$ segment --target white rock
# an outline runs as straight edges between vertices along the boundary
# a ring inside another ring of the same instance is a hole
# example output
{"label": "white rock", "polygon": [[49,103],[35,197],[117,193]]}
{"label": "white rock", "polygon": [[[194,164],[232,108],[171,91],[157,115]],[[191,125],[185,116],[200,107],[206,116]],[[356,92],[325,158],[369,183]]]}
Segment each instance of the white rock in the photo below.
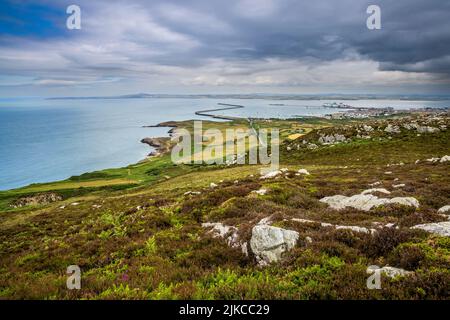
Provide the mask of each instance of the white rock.
{"label": "white rock", "polygon": [[321,202],[326,203],[332,208],[338,210],[342,209],[346,207],[352,207],[359,210],[368,211],[373,208],[381,205],[392,204],[402,204],[402,205],[418,207],[419,203],[415,198],[411,197],[398,197],[390,199],[384,198],[379,198],[376,196],[368,194],[361,194],[348,197],[341,195],[337,195],[329,197],[325,197],[319,200]]}
{"label": "white rock", "polygon": [[280,169],[281,173],[282,171],[283,173],[288,171],[288,168],[284,168]]}
{"label": "white rock", "polygon": [[251,192],[258,194],[259,195],[265,195],[267,193],[267,189],[261,189],[257,190]]}
{"label": "white rock", "polygon": [[438,213],[445,213],[449,211],[450,211],[450,205],[448,205],[441,207],[438,211]]}
{"label": "white rock", "polygon": [[398,126],[394,126],[390,124],[385,128],[385,130],[383,131],[390,133],[400,133],[400,128]]}
{"label": "white rock", "polygon": [[404,184],[395,184],[397,185],[392,185],[393,188],[401,188],[407,186]]}
{"label": "white rock", "polygon": [[450,156],[446,155],[442,157],[439,162],[442,163],[449,161],[450,161]]}
{"label": "white rock", "polygon": [[250,242],[250,246],[253,253],[254,253],[258,263],[262,266],[266,265],[270,263],[279,261],[282,257],[283,253],[293,248],[298,240],[299,234],[298,232],[266,225],[255,225],[252,230],[252,236]]}
{"label": "white rock", "polygon": [[270,216],[268,217],[266,217],[260,220],[257,224],[260,225],[270,225],[272,221],[271,219],[273,218]]}
{"label": "white rock", "polygon": [[301,174],[310,175],[310,174],[307,169],[300,169],[296,172],[299,174]]}
{"label": "white rock", "polygon": [[307,236],[305,239],[306,242],[308,243],[312,243],[313,241],[311,237]]}
{"label": "white rock", "polygon": [[210,184],[210,188],[214,188],[218,186],[218,185],[212,182]]}
{"label": "white rock", "polygon": [[235,226],[228,226],[221,223],[212,223],[206,222],[208,223],[202,223],[202,227],[207,228],[213,228],[208,232],[213,234],[213,237],[218,238],[222,238],[226,240],[227,244],[231,247],[237,248],[241,248],[242,252],[246,255],[248,255],[247,248],[247,243],[245,242],[243,243],[239,241],[238,230]]}
{"label": "white rock", "polygon": [[73,206],[76,206],[80,204],[77,202],[75,202],[70,204]]}
{"label": "white rock", "polygon": [[390,194],[391,192],[384,188],[373,188],[365,190],[360,194],[364,195],[367,194],[371,194],[375,192],[383,193],[386,194]]}
{"label": "white rock", "polygon": [[368,233],[375,233],[377,229],[369,229],[364,227],[356,226],[335,225],[334,225],[330,223],[320,222],[319,222],[312,220],[296,218],[292,218],[291,220],[296,222],[305,223],[318,223],[323,227],[332,227],[338,229],[345,229],[357,232]]}
{"label": "white rock", "polygon": [[381,268],[377,266],[369,266],[367,269],[367,273],[370,274],[375,273],[373,272],[378,272],[382,273],[391,278],[394,278],[398,276],[404,276],[412,274],[414,272],[404,270],[404,269],[389,266],[385,266]]}
{"label": "white rock", "polygon": [[416,128],[419,133],[433,133],[441,131],[438,129],[440,128],[436,128],[428,126],[420,126]]}
{"label": "white rock", "polygon": [[340,225],[336,225],[335,228],[338,229],[342,229],[349,230],[357,232],[366,233],[374,233],[377,231],[374,229],[369,229],[364,227],[356,226],[350,226]]}
{"label": "white rock", "polygon": [[430,223],[417,225],[412,227],[414,229],[419,229],[424,230],[428,232],[442,236],[450,236],[450,221],[445,221],[447,222]]}
{"label": "white rock", "polygon": [[369,184],[369,186],[373,186],[371,187],[376,186],[383,184],[379,181]]}
{"label": "white rock", "polygon": [[202,193],[199,191],[188,191],[183,194],[184,195],[198,195]]}
{"label": "white rock", "polygon": [[392,174],[392,172],[391,171],[387,171],[387,172],[384,173],[388,175]]}
{"label": "white rock", "polygon": [[273,170],[275,171],[271,171],[261,176],[260,179],[268,179],[276,177],[282,173],[281,170]]}
{"label": "white rock", "polygon": [[389,200],[389,203],[394,204],[398,204],[408,206],[413,206],[417,208],[419,207],[419,203],[418,200],[412,197],[396,197]]}

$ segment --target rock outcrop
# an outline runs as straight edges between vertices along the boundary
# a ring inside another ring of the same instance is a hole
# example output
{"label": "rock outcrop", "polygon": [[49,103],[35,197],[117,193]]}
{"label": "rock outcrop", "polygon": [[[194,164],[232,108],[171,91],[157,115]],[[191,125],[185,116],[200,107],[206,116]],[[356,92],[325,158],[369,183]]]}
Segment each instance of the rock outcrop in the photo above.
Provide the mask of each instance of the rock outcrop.
{"label": "rock outcrop", "polygon": [[443,214],[444,214],[450,211],[450,205],[448,205],[441,207],[438,211],[438,213]]}
{"label": "rock outcrop", "polygon": [[372,228],[370,229],[364,227],[356,226],[336,225],[330,223],[320,222],[312,220],[297,218],[292,218],[291,220],[296,222],[303,223],[319,223],[321,227],[332,227],[336,229],[340,229],[351,230],[351,231],[364,233],[371,234],[372,234],[378,231],[377,230]]}
{"label": "rock outcrop", "polygon": [[422,224],[413,226],[412,228],[415,229],[419,229],[435,234],[442,236],[450,236],[450,221],[444,221],[446,222],[430,223]]}
{"label": "rock outcrop", "polygon": [[326,203],[332,208],[338,210],[344,209],[346,207],[352,207],[359,210],[368,211],[375,207],[383,205],[394,204],[402,204],[400,205],[419,207],[419,203],[416,198],[410,197],[396,197],[391,199],[385,198],[379,198],[376,196],[369,194],[360,194],[349,197],[340,195],[321,198],[320,202]]}
{"label": "rock outcrop", "polygon": [[238,229],[233,226],[228,226],[221,223],[203,223],[201,227],[208,228],[212,228],[209,232],[213,234],[213,237],[226,239],[225,240],[230,247],[241,248],[242,252],[246,255],[248,255],[247,242],[240,242],[238,234]]}
{"label": "rock outcrop", "polygon": [[262,266],[279,261],[282,257],[283,253],[293,248],[296,244],[299,237],[299,233],[291,230],[287,230],[280,228],[261,224],[253,227],[252,232],[252,236],[250,242],[251,249],[255,256],[258,263]]}
{"label": "rock outcrop", "polygon": [[296,172],[299,174],[301,174],[310,175],[310,174],[307,169],[300,169]]}
{"label": "rock outcrop", "polygon": [[394,126],[390,124],[385,128],[385,130],[384,131],[388,133],[399,133],[401,132],[399,127],[398,126]]}
{"label": "rock outcrop", "polygon": [[318,140],[318,142],[325,145],[330,144],[338,143],[347,141],[346,137],[343,135],[336,133],[337,134],[324,135],[320,136]]}
{"label": "rock outcrop", "polygon": [[30,196],[23,197],[18,199],[12,204],[11,203],[11,207],[16,208],[31,205],[43,205],[62,200],[63,198],[59,195],[55,193],[40,193],[42,194],[37,194]]}
{"label": "rock outcrop", "polygon": [[365,190],[360,194],[364,195],[367,194],[371,194],[377,192],[379,193],[390,194],[391,192],[384,188],[372,188],[370,189]]}
{"label": "rock outcrop", "polygon": [[370,274],[375,273],[373,272],[378,272],[382,273],[391,278],[394,278],[400,276],[405,276],[409,275],[413,273],[412,271],[407,271],[403,269],[389,266],[380,267],[376,266],[369,266],[367,269],[367,273]]}
{"label": "rock outcrop", "polygon": [[271,171],[266,173],[259,178],[262,179],[269,179],[274,178],[283,173],[282,172],[281,170],[273,170],[275,171]]}

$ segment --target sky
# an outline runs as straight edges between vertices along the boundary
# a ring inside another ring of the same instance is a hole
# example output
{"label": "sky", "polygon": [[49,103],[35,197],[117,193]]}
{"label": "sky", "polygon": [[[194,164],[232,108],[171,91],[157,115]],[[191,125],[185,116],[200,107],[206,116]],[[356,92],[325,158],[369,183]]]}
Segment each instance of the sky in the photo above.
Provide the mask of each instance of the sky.
{"label": "sky", "polygon": [[[135,93],[203,94],[208,93],[279,93],[302,94],[347,93],[392,94],[450,94],[450,0],[444,0],[304,0],[95,0],[56,1],[0,0],[0,97],[117,95]],[[68,5],[77,4],[81,10],[81,29],[69,30],[66,25]],[[381,10],[381,30],[369,30],[365,22],[370,15],[366,11],[370,4],[377,4]]]}

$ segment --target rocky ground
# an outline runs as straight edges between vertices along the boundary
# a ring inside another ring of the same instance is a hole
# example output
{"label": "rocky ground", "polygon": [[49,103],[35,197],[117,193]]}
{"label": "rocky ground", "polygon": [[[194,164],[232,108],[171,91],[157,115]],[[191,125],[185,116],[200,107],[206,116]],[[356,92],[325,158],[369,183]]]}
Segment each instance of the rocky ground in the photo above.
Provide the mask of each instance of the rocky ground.
{"label": "rocky ground", "polygon": [[[428,299],[450,299],[450,202],[449,173],[450,147],[448,114],[415,113],[404,116],[358,120],[303,119],[284,121],[255,121],[259,127],[277,126],[282,129],[281,169],[261,174],[258,166],[228,164],[220,166],[174,166],[163,156],[127,168],[90,174],[70,180],[82,183],[133,177],[134,184],[115,189],[54,189],[59,184],[40,186],[38,193],[28,189],[0,194],[3,211],[0,215],[0,297],[9,299],[30,298],[66,299]],[[66,267],[75,264],[82,269],[82,290],[66,290]],[[376,272],[381,273],[381,289],[367,289],[367,277]],[[224,128],[247,125],[243,122],[221,123]],[[187,122],[174,125],[190,128]],[[27,199],[44,199],[39,204]]]}

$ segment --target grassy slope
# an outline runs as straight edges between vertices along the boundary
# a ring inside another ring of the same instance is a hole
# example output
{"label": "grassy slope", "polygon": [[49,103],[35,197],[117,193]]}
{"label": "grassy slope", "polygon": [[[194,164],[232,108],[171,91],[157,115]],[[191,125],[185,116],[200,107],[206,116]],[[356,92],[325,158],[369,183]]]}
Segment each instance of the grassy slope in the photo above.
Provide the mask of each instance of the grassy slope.
{"label": "grassy slope", "polygon": [[[272,298],[315,299],[336,298],[448,298],[450,243],[448,238],[434,236],[407,228],[413,224],[444,220],[435,210],[449,202],[448,164],[413,163],[417,160],[444,155],[450,148],[449,130],[436,134],[417,135],[406,132],[382,141],[357,141],[311,151],[288,151],[282,146],[282,165],[291,169],[306,168],[311,172],[311,176],[296,176],[291,174],[286,178],[264,181],[258,179],[259,166],[174,166],[167,155],[124,168],[104,170],[60,182],[36,185],[0,193],[0,291],[0,298],[209,298],[215,299]],[[275,225],[299,231],[300,235],[299,245],[286,255],[281,263],[262,269],[256,266],[252,257],[245,257],[239,250],[228,247],[223,240],[211,238],[199,224],[203,221],[218,221],[239,227],[241,239],[249,239],[252,224],[269,215],[274,217]],[[318,201],[320,197],[337,194],[353,195],[368,188],[367,184],[381,180],[381,186],[393,191],[392,196],[415,196],[422,205],[417,211],[402,207],[380,208],[367,213],[354,210],[332,211]],[[415,276],[396,280],[383,279],[383,290],[367,290],[365,268],[371,264],[385,265],[386,263],[416,271]],[[257,122],[258,127],[280,127],[283,140],[300,132],[306,137],[318,128],[332,127],[350,122],[309,119],[301,122],[287,121]],[[316,224],[300,224],[284,220],[292,217],[303,218],[324,222],[371,227],[373,222],[396,222],[401,229],[388,229],[374,236],[321,227]],[[63,201],[43,206],[12,209],[8,205],[20,196],[52,190],[63,196]],[[82,291],[65,290],[66,266],[78,264],[83,270]],[[209,123],[205,126],[246,127],[246,122]],[[250,193],[262,187],[269,189],[268,195],[256,197]],[[209,183],[224,180],[217,189],[209,189]],[[394,183],[406,183],[406,188],[392,189]],[[200,195],[183,195],[189,190],[202,191]],[[403,166],[386,167],[386,164],[404,162]],[[310,245],[303,240],[308,236],[315,240]],[[190,129],[190,121],[182,124]]]}

